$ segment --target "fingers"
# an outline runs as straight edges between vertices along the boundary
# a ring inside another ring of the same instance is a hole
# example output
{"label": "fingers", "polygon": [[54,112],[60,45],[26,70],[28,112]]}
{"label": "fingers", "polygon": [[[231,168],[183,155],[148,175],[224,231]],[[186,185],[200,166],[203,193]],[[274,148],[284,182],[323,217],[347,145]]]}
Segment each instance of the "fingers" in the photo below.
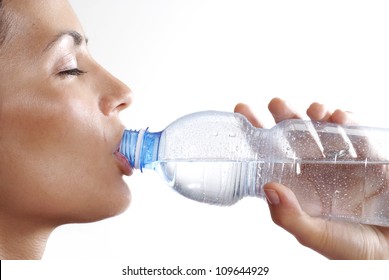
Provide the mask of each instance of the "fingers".
{"label": "fingers", "polygon": [[323,238],[326,232],[326,221],[316,218],[311,217],[302,210],[295,196],[291,190],[281,184],[275,183],[269,183],[264,186],[264,190],[268,203],[272,219],[275,223],[296,237],[296,238],[301,244],[319,252],[320,253],[326,255],[320,250],[323,246],[321,243],[327,238]]}
{"label": "fingers", "polygon": [[[270,101],[268,107],[276,123],[288,119],[301,119],[300,115],[289,106],[286,102],[279,98],[275,98]],[[234,111],[242,114],[246,116],[249,121],[256,127],[264,127],[264,125],[254,114],[248,105],[242,103],[238,103],[235,108]]]}
{"label": "fingers", "polygon": [[[306,112],[308,116],[311,120],[316,121],[331,122],[339,124],[357,124],[359,123],[357,119],[353,113],[346,111],[339,110],[339,109],[332,112],[325,105],[315,102],[310,105]],[[301,119],[301,115],[291,107],[283,100],[279,98],[274,98],[269,102],[268,108],[272,115],[276,123],[280,122],[287,119]],[[249,106],[242,103],[240,103],[235,106],[234,112],[242,113],[255,127],[264,127],[263,122],[257,118]]]}
{"label": "fingers", "polygon": [[[365,259],[373,257],[367,253],[375,249],[373,246],[368,247],[368,252],[360,249],[367,249],[362,246],[364,241],[363,236],[365,236],[364,232],[367,227],[357,224],[336,222],[310,216],[302,210],[293,192],[284,185],[277,183],[269,183],[264,186],[264,190],[267,200],[272,219],[276,224],[295,236],[301,244],[314,250],[326,257],[332,259]],[[374,237],[367,239],[370,241],[378,238]],[[376,247],[380,248],[380,244],[378,241]]]}
{"label": "fingers", "polygon": [[249,106],[245,104],[241,103],[240,103],[235,106],[234,112],[243,114],[252,124],[253,126],[258,127],[262,127],[264,126],[262,122],[257,118]]}
{"label": "fingers", "polygon": [[283,100],[279,98],[275,98],[270,101],[270,102],[268,106],[269,111],[270,111],[276,123],[288,119],[299,119],[301,118],[299,114],[294,110]]}
{"label": "fingers", "polygon": [[351,113],[351,112],[339,110],[339,109],[332,112],[325,107],[325,105],[316,102],[311,104],[309,108],[307,110],[307,115],[312,119],[310,120],[318,121],[331,122],[339,124],[357,124],[358,122],[354,114]]}
{"label": "fingers", "polygon": [[264,186],[264,191],[266,196],[273,221],[278,225],[282,227],[297,237],[301,235],[298,231],[304,228],[306,228],[305,224],[309,224],[311,217],[306,214],[301,208],[293,192],[287,187],[277,183],[269,183]]}
{"label": "fingers", "polygon": [[307,110],[307,115],[312,119],[310,120],[319,121],[330,121],[330,120],[332,113],[322,104],[315,102],[314,104],[313,102]]}
{"label": "fingers", "polygon": [[334,111],[331,117],[331,121],[335,123],[342,124],[357,124],[360,122],[356,119],[358,118],[352,113],[347,111],[343,111],[338,109],[339,110]]}
{"label": "fingers", "polygon": [[[311,104],[307,110],[307,114],[312,120],[317,121],[331,122],[341,124],[357,124],[358,122],[357,118],[351,112],[339,110],[339,109],[332,112],[322,104],[316,102]],[[270,112],[271,112],[276,123],[288,119],[300,119],[301,117],[299,113],[298,113],[292,108],[283,100],[279,98],[275,98],[270,101],[268,107]]]}

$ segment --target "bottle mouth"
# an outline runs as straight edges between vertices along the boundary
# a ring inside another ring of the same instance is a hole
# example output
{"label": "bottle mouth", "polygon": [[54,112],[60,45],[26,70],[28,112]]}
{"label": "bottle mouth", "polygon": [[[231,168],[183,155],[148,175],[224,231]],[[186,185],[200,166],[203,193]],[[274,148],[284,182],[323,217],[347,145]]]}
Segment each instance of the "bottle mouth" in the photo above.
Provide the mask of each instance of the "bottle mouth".
{"label": "bottle mouth", "polygon": [[147,129],[142,129],[138,131],[138,135],[135,148],[134,157],[134,163],[133,168],[137,169],[141,169],[141,163],[140,165],[141,159],[141,154],[144,135]]}
{"label": "bottle mouth", "polygon": [[119,153],[125,157],[128,161],[132,168],[137,169],[142,169],[142,148],[144,136],[148,129],[142,129],[138,131],[136,130],[125,130],[120,144],[117,149],[117,153]]}
{"label": "bottle mouth", "polygon": [[157,161],[158,157],[159,144],[160,138],[162,132],[151,133],[146,129],[142,129],[138,131],[134,130],[125,130],[120,144],[118,153],[122,154],[126,158],[133,169],[139,169],[142,173],[144,168],[148,169],[152,169],[152,164],[150,163]]}

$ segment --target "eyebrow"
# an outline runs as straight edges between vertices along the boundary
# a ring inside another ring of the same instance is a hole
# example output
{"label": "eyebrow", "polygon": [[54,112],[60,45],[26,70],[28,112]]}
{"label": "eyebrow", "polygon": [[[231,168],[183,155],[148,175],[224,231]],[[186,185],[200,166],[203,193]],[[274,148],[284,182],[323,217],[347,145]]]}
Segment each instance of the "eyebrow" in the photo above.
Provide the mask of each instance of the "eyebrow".
{"label": "eyebrow", "polygon": [[59,40],[65,36],[69,36],[73,39],[75,46],[81,46],[83,42],[88,43],[88,39],[83,37],[79,32],[71,30],[69,31],[62,32],[55,36],[54,40],[53,40],[44,48],[43,52],[46,52],[54,46]]}

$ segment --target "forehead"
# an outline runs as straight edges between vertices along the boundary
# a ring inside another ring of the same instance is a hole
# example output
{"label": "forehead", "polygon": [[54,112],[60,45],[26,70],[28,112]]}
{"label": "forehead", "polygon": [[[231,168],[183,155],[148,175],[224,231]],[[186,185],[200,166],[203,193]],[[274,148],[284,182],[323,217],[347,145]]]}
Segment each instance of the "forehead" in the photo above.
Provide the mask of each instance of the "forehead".
{"label": "forehead", "polygon": [[37,51],[41,50],[56,36],[60,33],[70,30],[75,30],[82,34],[82,28],[74,12],[69,3],[65,0],[3,0],[3,8],[8,15],[10,22],[8,30],[9,42],[12,50],[23,49],[27,48],[31,51]]}

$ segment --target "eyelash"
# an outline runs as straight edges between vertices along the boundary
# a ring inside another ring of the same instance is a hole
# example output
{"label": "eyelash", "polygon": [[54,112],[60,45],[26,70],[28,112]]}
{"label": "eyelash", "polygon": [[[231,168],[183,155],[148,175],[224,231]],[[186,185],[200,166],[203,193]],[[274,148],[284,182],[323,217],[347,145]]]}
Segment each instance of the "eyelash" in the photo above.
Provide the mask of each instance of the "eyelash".
{"label": "eyelash", "polygon": [[81,70],[77,68],[73,68],[75,69],[71,69],[59,72],[58,75],[63,76],[79,76],[85,74],[86,72]]}

